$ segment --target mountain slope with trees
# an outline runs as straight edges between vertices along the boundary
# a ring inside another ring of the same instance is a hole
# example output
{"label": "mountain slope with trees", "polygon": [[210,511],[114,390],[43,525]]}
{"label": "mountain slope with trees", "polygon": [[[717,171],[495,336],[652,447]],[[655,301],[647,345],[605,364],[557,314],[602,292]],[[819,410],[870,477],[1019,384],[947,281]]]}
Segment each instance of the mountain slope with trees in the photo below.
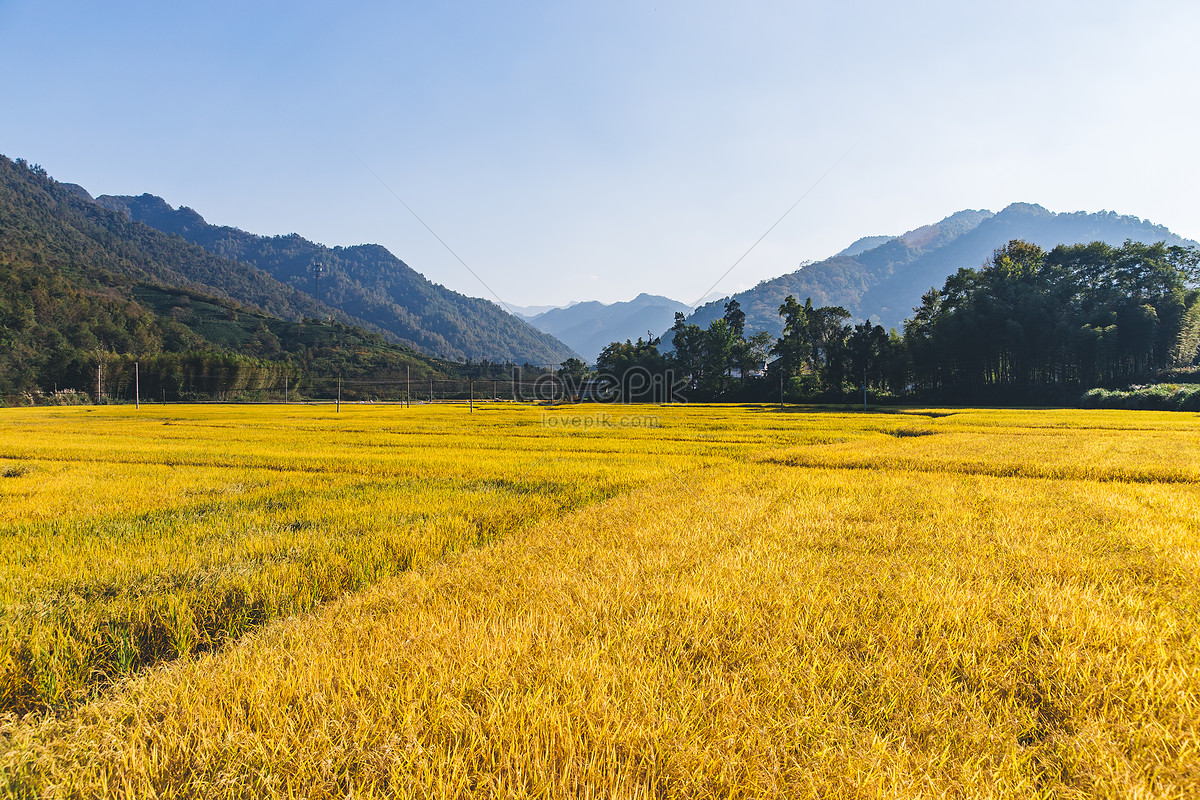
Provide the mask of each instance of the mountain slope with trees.
{"label": "mountain slope with trees", "polygon": [[[1169,246],[1190,246],[1198,244],[1148,221],[1111,212],[1091,213],[1054,213],[1034,204],[1016,203],[995,214],[988,211],[960,211],[935,224],[920,228],[878,244],[872,236],[861,239],[838,255],[771,280],[733,296],[747,315],[747,329],[767,331],[776,337],[783,332],[778,310],[786,297],[809,298],[818,306],[841,306],[856,320],[868,319],[887,328],[899,326],[921,302],[922,294],[940,285],[961,267],[983,265],[996,250],[1016,238],[1045,248],[1099,241],[1117,247],[1126,241],[1161,242]],[[688,321],[703,327],[722,315],[725,300],[699,307]]]}
{"label": "mountain slope with trees", "polygon": [[570,347],[489,301],[465,296],[429,281],[383,247],[372,244],[330,248],[295,234],[270,237],[252,234],[233,227],[211,225],[189,207],[174,208],[157,196],[145,194],[138,196],[100,196],[96,201],[161,231],[177,235],[217,255],[261,269],[297,293],[320,301],[355,319],[362,320],[407,344],[439,358],[554,365],[577,355]]}
{"label": "mountain slope with trees", "polygon": [[386,340],[381,334],[351,325],[352,318],[280,283],[259,269],[218,256],[96,204],[82,187],[55,182],[41,168],[0,156],[0,395],[74,389],[93,394],[99,377],[102,394],[123,393],[133,378],[133,362],[141,362],[140,380],[146,396],[178,397],[267,387],[305,375],[444,377],[460,369]]}

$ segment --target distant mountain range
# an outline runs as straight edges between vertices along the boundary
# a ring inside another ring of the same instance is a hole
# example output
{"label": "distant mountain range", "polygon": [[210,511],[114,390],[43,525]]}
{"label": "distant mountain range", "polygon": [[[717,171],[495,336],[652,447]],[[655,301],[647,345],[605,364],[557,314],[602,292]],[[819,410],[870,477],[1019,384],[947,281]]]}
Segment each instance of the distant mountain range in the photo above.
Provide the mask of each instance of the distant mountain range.
{"label": "distant mountain range", "polygon": [[658,335],[673,323],[675,312],[688,313],[692,308],[669,298],[642,293],[630,301],[603,304],[595,301],[576,303],[566,307],[554,308],[526,317],[531,324],[563,341],[589,362],[594,363],[604,347],[612,342]]}
{"label": "distant mountain range", "polygon": [[[965,210],[897,237],[881,236],[864,237],[834,256],[733,295],[747,315],[746,332],[765,330],[777,336],[783,331],[778,309],[789,293],[802,302],[809,296],[816,305],[842,305],[857,319],[868,318],[885,327],[900,326],[930,287],[940,288],[947,277],[962,267],[978,267],[998,248],[1013,239],[1023,239],[1048,249],[1057,245],[1101,241],[1118,246],[1126,240],[1197,246],[1196,242],[1177,235],[1166,228],[1141,219],[1112,212],[1088,213],[1054,213],[1036,204],[1015,203],[996,213],[984,210]],[[722,314],[728,298],[700,306],[688,320],[704,327]]]}
{"label": "distant mountain range", "polygon": [[581,301],[573,301],[565,305],[541,305],[519,306],[506,303],[504,307],[527,321],[533,317],[548,311],[561,308],[568,308],[579,303]]}
{"label": "distant mountain range", "polygon": [[462,295],[426,279],[382,246],[373,244],[329,248],[294,234],[270,237],[248,233],[238,228],[209,225],[200,214],[186,207],[173,208],[160,197],[145,194],[138,196],[99,196],[95,202],[132,220],[181,237],[220,257],[253,266],[282,283],[297,295],[319,301],[350,319],[384,333],[397,341],[442,358],[555,366],[576,354],[572,349],[489,301]]}

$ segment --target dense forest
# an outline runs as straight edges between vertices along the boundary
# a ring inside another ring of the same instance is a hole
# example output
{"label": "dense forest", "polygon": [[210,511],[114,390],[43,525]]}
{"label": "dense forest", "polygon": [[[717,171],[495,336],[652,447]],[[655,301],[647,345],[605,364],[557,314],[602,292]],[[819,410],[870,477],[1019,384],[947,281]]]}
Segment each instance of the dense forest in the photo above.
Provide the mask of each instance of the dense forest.
{"label": "dense forest", "polygon": [[37,166],[0,157],[0,397],[85,394],[91,399],[129,396],[136,363],[143,396],[156,398],[223,397],[324,377],[426,380],[509,374],[498,363],[459,364],[433,359],[394,342],[252,266],[225,259],[96,204],[80,188],[56,182]]}
{"label": "dense forest", "polygon": [[429,281],[382,246],[369,244],[346,247],[327,247],[294,234],[270,237],[256,235],[231,227],[210,225],[191,208],[174,209],[159,197],[145,194],[138,196],[100,196],[96,202],[159,230],[177,235],[216,255],[258,268],[296,292],[324,304],[404,344],[434,356],[450,360],[482,360],[553,365],[578,355],[567,346],[489,301],[466,296]]}
{"label": "dense forest", "polygon": [[676,398],[764,400],[774,398],[841,400],[867,392],[879,398],[978,403],[1074,402],[1085,389],[1154,381],[1169,370],[1175,379],[1193,374],[1200,342],[1200,253],[1195,248],[1128,241],[1117,248],[1101,242],[1056,247],[1048,252],[1035,244],[1013,239],[979,269],[961,268],[939,288],[928,291],[900,332],[866,322],[850,325],[851,313],[841,306],[817,306],[788,295],[778,308],[783,333],[776,339],[765,331],[746,336],[746,315],[736,300],[727,301],[723,315],[703,328],[678,315],[672,332],[673,351],[660,353],[657,339],[610,344],[599,357],[598,371],[621,386],[671,386]]}

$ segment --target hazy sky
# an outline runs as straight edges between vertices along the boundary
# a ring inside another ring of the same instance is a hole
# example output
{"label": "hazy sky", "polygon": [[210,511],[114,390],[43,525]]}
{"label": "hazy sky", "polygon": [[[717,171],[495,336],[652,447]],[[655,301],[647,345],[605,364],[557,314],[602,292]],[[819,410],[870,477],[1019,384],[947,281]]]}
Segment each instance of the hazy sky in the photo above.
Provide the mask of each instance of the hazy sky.
{"label": "hazy sky", "polygon": [[903,232],[967,207],[998,210],[1013,201],[1037,202],[1055,211],[1110,209],[1151,219],[1185,236],[1200,238],[1200,2],[1008,2],[452,3],[67,3],[0,0],[0,153],[39,163],[60,180],[80,183],[94,194],[155,194],[195,209],[210,221],[264,234],[296,232],[329,245],[379,242],[431,279],[471,295],[496,298],[403,208],[400,197],[507,303],[522,304],[625,300],[644,291],[695,301],[798,199],[795,209],[717,288],[728,293],[832,254],[862,235]]}

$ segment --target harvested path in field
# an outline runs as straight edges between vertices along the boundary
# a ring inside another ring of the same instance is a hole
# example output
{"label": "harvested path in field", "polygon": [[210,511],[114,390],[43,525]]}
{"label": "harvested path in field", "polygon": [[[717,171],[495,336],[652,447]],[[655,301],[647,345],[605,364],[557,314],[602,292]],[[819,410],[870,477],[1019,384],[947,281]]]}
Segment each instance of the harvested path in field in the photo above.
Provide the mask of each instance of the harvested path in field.
{"label": "harvested path in field", "polygon": [[[1130,431],[1079,452],[1089,439],[1046,435],[1043,463],[1064,467],[1107,457],[1114,474],[1089,478],[981,474],[957,462],[1004,463],[1015,453],[1008,440],[958,431],[958,438],[869,436],[856,443],[799,445],[797,452],[867,453],[873,468],[827,469],[775,453],[761,460],[736,460],[656,483],[514,532],[505,540],[428,564],[307,614],[270,624],[225,651],[153,671],[62,718],[9,724],[5,770],[49,796],[346,797],[715,797],[925,796],[1194,797],[1200,787],[1200,483],[1154,479],[1157,470],[1184,471],[1169,434],[1194,440],[1191,422],[1176,421],[1177,430]],[[913,460],[940,464],[936,474],[910,467]],[[1121,481],[1120,470],[1147,477]]]}

